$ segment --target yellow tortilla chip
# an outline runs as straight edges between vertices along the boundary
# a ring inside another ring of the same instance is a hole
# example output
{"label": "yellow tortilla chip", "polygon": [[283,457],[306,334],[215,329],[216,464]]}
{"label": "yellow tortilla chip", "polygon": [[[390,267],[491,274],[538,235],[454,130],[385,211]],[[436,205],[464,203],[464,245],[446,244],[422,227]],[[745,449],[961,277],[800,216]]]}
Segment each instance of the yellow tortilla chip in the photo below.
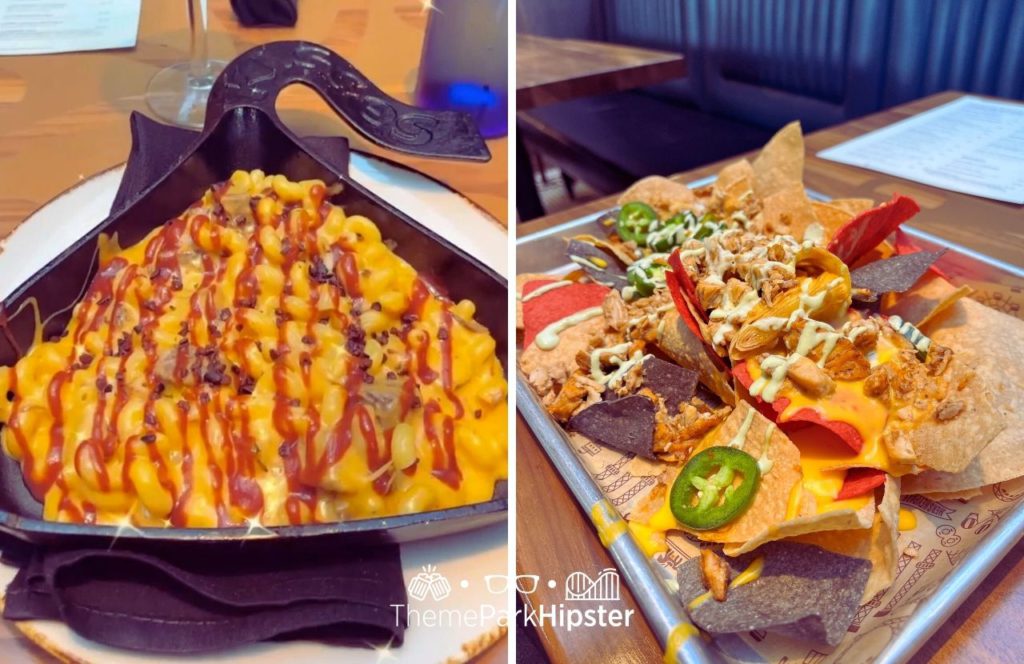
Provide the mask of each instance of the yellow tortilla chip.
{"label": "yellow tortilla chip", "polygon": [[871,529],[862,529],[819,532],[795,537],[795,541],[816,545],[833,552],[869,560],[872,564],[872,571],[863,595],[863,601],[867,601],[881,590],[889,587],[893,582],[896,572],[895,568],[898,557],[897,547],[900,500],[900,480],[887,474],[882,497],[877,509]]}
{"label": "yellow tortilla chip", "polygon": [[[938,471],[956,473],[965,469],[979,452],[991,442],[1006,426],[1005,417],[996,408],[990,391],[983,376],[961,358],[954,355],[942,377],[950,384],[948,396],[932,412],[924,414],[923,419],[915,427],[904,433],[915,454],[914,464]],[[940,420],[939,415],[945,406],[960,407],[960,412],[950,419]]]}
{"label": "yellow tortilla chip", "polygon": [[651,176],[642,179],[635,183],[619,197],[618,202],[620,206],[630,202],[639,201],[650,205],[659,215],[662,219],[666,219],[682,211],[692,209],[698,200],[692,191],[685,185],[661,176]]}
{"label": "yellow tortilla chip", "polygon": [[972,289],[967,286],[956,287],[944,278],[932,272],[928,272],[908,291],[901,294],[893,293],[887,294],[882,298],[881,312],[891,315],[895,314],[921,328],[960,299],[970,294]]}
{"label": "yellow tortilla chip", "polygon": [[820,513],[808,512],[806,504],[801,507],[801,515],[764,529],[761,533],[744,543],[733,543],[724,545],[723,552],[730,556],[738,556],[753,550],[765,543],[776,540],[790,538],[817,532],[837,530],[842,531],[858,529],[867,529],[872,527],[876,510],[874,500],[868,500],[857,510],[850,508],[835,509]]}
{"label": "yellow tortilla chip", "polygon": [[762,475],[753,501],[747,510],[737,519],[718,529],[698,532],[698,536],[701,540],[713,542],[744,542],[785,519],[788,502],[793,486],[801,480],[798,449],[778,427],[745,402],[740,402],[726,420],[704,438],[693,454],[712,447],[739,444],[744,451],[758,459],[763,456],[771,462],[770,471]]}
{"label": "yellow tortilla chip", "polygon": [[821,225],[824,230],[825,245],[834,236],[835,232],[853,218],[853,214],[831,203],[825,203],[818,201],[812,201],[810,204],[816,219]]}
{"label": "yellow tortilla chip", "polygon": [[758,197],[763,199],[793,184],[801,184],[803,180],[804,162],[805,155],[803,137],[799,121],[794,121],[777,132],[761,151],[752,164],[755,177],[755,192]]}
{"label": "yellow tortilla chip", "polygon": [[621,242],[613,242],[591,235],[583,234],[573,237],[572,239],[588,243],[610,252],[626,265],[630,265],[636,260],[628,248]]}
{"label": "yellow tortilla chip", "polygon": [[786,186],[763,199],[763,207],[760,218],[766,233],[790,235],[799,240],[803,239],[806,228],[816,221],[814,211],[802,185],[798,182]]}
{"label": "yellow tortilla chip", "polygon": [[592,338],[601,334],[607,322],[603,314],[568,328],[559,334],[559,342],[556,347],[550,350],[543,350],[533,342],[521,352],[519,359],[520,368],[528,381],[547,404],[547,397],[553,398],[555,394],[553,387],[563,385],[576,367],[575,359],[577,352],[589,350],[589,343]]}
{"label": "yellow tortilla chip", "polygon": [[978,488],[968,489],[960,491],[946,492],[933,492],[921,494],[934,501],[969,500],[981,495],[983,493],[980,487]]}
{"label": "yellow tortilla chip", "polygon": [[951,348],[960,360],[984,378],[1007,425],[958,473],[929,471],[904,478],[904,489],[908,493],[960,492],[1024,476],[1024,365],[1020,358],[1020,349],[1024,347],[1024,322],[988,307],[970,298],[964,298],[951,307],[945,314],[932,321],[929,333],[933,341]]}
{"label": "yellow tortilla chip", "polygon": [[714,197],[720,201],[722,209],[726,214],[742,209],[748,198],[754,195],[755,173],[749,161],[743,159],[727,166],[722,169],[712,187]]}
{"label": "yellow tortilla chip", "polygon": [[864,198],[845,198],[841,199],[833,199],[829,202],[832,206],[850,213],[852,217],[875,207],[877,207],[872,199]]}

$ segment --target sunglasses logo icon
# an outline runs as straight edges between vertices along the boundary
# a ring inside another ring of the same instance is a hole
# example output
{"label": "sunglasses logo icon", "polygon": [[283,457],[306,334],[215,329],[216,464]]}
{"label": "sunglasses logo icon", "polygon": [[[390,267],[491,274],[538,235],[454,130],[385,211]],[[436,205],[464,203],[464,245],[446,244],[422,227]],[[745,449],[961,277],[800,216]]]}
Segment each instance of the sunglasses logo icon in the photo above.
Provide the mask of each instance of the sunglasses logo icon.
{"label": "sunglasses logo icon", "polygon": [[524,594],[531,594],[536,591],[540,576],[536,575],[518,575],[513,578],[507,575],[486,575],[484,578],[486,586],[489,592],[493,594],[503,594],[507,593],[513,581],[515,586],[518,591]]}

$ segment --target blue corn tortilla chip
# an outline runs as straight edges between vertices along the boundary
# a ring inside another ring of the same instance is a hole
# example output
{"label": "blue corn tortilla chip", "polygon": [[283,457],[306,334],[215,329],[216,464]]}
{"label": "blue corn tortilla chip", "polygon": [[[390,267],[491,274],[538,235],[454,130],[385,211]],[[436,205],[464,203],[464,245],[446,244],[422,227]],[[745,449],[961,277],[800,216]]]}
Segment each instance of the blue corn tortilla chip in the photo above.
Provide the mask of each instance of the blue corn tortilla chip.
{"label": "blue corn tortilla chip", "polygon": [[681,404],[688,403],[696,393],[698,382],[698,376],[696,372],[673,363],[662,360],[655,357],[648,357],[643,364],[643,385],[662,398],[670,414],[677,414]]}
{"label": "blue corn tortilla chip", "polygon": [[862,289],[869,292],[858,297],[872,302],[881,294],[889,292],[901,293],[909,290],[947,250],[943,249],[936,252],[921,252],[899,255],[876,261],[852,270],[850,274],[853,289]]}
{"label": "blue corn tortilla chip", "polygon": [[580,240],[572,239],[569,243],[567,249],[567,256],[597,283],[614,288],[620,291],[629,284],[625,270],[616,257],[594,245]]}
{"label": "blue corn tortilla chip", "polygon": [[763,545],[753,552],[736,558],[722,557],[731,569],[732,580],[757,558],[763,556],[764,566],[760,576],[752,582],[728,589],[726,599],[722,603],[710,597],[691,608],[690,603],[706,591],[702,583],[699,556],[687,561],[678,568],[679,597],[694,623],[710,634],[736,633],[762,630],[833,647],[842,640],[858,608],[871,571],[871,563],[866,560],[830,552],[816,546],[785,541],[777,541]]}
{"label": "blue corn tortilla chip", "polygon": [[647,397],[640,395],[633,395],[610,401],[603,401],[586,408],[570,418],[568,425],[570,429],[597,443],[616,449],[650,459],[655,459],[653,448],[656,409],[654,403]]}

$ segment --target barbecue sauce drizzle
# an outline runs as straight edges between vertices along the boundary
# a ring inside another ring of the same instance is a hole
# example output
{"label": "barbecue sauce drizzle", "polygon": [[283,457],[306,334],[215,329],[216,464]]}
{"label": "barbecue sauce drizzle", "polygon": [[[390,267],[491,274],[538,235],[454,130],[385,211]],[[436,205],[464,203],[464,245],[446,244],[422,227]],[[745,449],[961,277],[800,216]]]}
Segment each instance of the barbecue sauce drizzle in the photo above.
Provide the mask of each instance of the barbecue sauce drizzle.
{"label": "barbecue sauce drizzle", "polygon": [[[144,447],[157,473],[159,483],[174,499],[168,523],[180,528],[187,525],[187,509],[195,471],[192,445],[203,445],[219,526],[237,525],[228,504],[250,518],[261,514],[265,499],[253,476],[258,462],[245,395],[231,396],[205,390],[198,366],[188,367],[189,350],[199,347],[199,326],[210,326],[219,317],[210,291],[204,289],[222,277],[227,261],[214,258],[223,251],[219,226],[229,222],[219,202],[228,185],[214,186],[214,221],[203,213],[171,219],[146,245],[144,266],[131,265],[120,256],[101,267],[73,316],[77,325],[75,348],[105,323],[109,326],[103,352],[119,359],[115,382],[110,385],[102,375],[97,382],[98,399],[89,439],[79,442],[73,463],[80,477],[87,466],[104,492],[112,487],[106,462],[116,451],[118,436],[116,419],[130,395],[124,371],[134,342],[140,343],[146,358],[145,384],[152,389],[144,407],[144,432],[127,440],[121,481],[126,490],[135,491],[129,473],[131,459]],[[391,461],[391,428],[380,432],[372,410],[361,398],[361,389],[372,380],[352,355],[345,384],[346,400],[341,418],[327,435],[323,452],[318,456],[314,439],[323,425],[316,404],[297,406],[286,394],[286,356],[299,350],[287,347],[284,325],[279,325],[279,340],[272,356],[276,392],[272,420],[283,440],[279,449],[289,490],[285,508],[290,524],[303,523],[303,506],[309,520],[316,521],[316,483],[351,449],[353,429],[358,428],[366,446],[366,458],[375,491],[383,496],[391,492],[394,470],[382,470]],[[400,396],[400,422],[416,407],[422,410],[424,429],[432,449],[432,474],[456,490],[462,479],[455,454],[454,421],[464,416],[464,406],[454,392],[451,303],[441,298],[440,354],[440,377],[445,395],[455,413],[449,416],[436,398],[419,405],[417,383],[432,384],[439,374],[428,365],[429,333],[421,329],[422,343],[410,344],[410,333],[433,293],[417,277],[403,321],[407,323],[399,335],[413,361]],[[180,462],[183,477],[180,492],[169,477],[168,466],[157,445],[141,441],[158,427],[154,407],[164,388],[156,374],[157,346],[153,337],[159,319],[183,283],[179,258],[186,233],[198,247],[199,232],[205,227],[210,234],[214,251],[203,253],[202,287],[190,297],[187,338],[179,344],[173,372],[180,380],[192,371],[200,387],[182,385],[176,421],[183,444]],[[66,368],[56,373],[47,388],[48,405],[53,421],[43,477],[27,472],[25,478],[32,495],[41,502],[52,485],[60,490],[59,507],[74,522],[95,523],[97,507],[84,500],[80,511],[71,500],[61,474],[65,438],[61,395],[82,359],[74,349]],[[331,209],[319,184],[311,189],[316,215],[295,206],[286,207],[276,222],[289,224],[284,254],[285,295],[294,294],[289,274],[296,260],[317,256],[316,231]],[[360,276],[354,252],[339,241],[333,248],[336,279],[331,282],[332,313],[353,337],[362,333],[358,316],[347,317],[338,310],[342,296],[361,302]],[[266,259],[255,231],[249,237],[245,265],[237,277],[228,326],[234,325],[237,310],[255,305],[260,290],[255,270]],[[113,321],[141,269],[148,269],[154,295],[142,303],[133,335],[114,336],[121,329]],[[11,379],[15,400],[8,425],[26,468],[36,467],[19,416],[16,377]],[[209,437],[210,426],[221,428],[225,467],[221,467]],[[303,349],[299,363],[307,392],[310,385],[310,355]],[[189,413],[197,408],[199,441],[188,440]],[[310,300],[316,312],[320,292],[313,286]],[[304,435],[294,425],[299,417],[308,423]],[[308,336],[313,337],[315,316],[309,317]],[[0,326],[10,335],[1,311]],[[414,474],[418,462],[403,472]],[[219,352],[224,347],[212,336]]]}

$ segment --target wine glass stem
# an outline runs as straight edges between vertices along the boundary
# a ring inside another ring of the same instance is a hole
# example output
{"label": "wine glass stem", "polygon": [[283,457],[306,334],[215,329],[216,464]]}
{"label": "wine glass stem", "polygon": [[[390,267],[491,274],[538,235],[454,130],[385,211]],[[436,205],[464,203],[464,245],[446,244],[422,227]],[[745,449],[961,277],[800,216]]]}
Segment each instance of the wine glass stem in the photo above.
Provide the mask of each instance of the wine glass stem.
{"label": "wine glass stem", "polygon": [[207,76],[208,70],[207,16],[206,11],[206,0],[187,0],[191,39],[190,48],[190,79],[201,79]]}

